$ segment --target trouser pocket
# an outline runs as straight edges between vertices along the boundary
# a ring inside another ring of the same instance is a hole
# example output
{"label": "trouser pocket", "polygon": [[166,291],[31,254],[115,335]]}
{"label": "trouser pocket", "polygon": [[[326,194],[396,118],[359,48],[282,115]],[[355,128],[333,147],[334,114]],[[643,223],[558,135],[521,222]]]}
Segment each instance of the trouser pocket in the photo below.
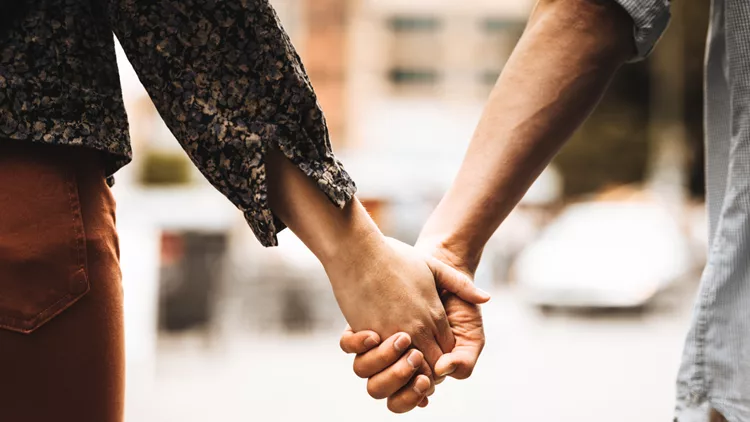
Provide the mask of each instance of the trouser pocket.
{"label": "trouser pocket", "polygon": [[76,176],[73,168],[57,155],[55,147],[15,145],[7,140],[0,143],[0,328],[23,333],[31,333],[72,305],[90,290],[86,272],[86,243]]}

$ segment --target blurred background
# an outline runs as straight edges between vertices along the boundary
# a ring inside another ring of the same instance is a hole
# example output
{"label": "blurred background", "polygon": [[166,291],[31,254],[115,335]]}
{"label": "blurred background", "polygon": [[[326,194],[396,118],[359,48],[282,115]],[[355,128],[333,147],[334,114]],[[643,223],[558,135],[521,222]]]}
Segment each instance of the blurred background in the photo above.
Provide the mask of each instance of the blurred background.
{"label": "blurred background", "polygon": [[[397,417],[366,395],[365,383],[351,372],[351,359],[338,350],[338,339],[344,325],[321,265],[288,230],[280,235],[280,248],[262,249],[232,205],[210,187],[194,169],[158,115],[121,50],[119,56],[123,89],[131,124],[135,161],[120,173],[116,186],[125,290],[128,369],[127,421],[132,422],[221,420],[408,421],[671,421],[675,375],[706,248],[702,143],[702,66],[708,2],[674,2],[671,28],[649,60],[623,67],[598,110],[544,173],[489,243],[476,282],[494,295],[484,309],[488,345],[471,380],[442,383],[427,408]],[[329,123],[335,150],[359,186],[359,196],[385,233],[411,243],[455,175],[486,98],[520,36],[533,4],[532,0],[274,0],[279,16],[303,59]]]}

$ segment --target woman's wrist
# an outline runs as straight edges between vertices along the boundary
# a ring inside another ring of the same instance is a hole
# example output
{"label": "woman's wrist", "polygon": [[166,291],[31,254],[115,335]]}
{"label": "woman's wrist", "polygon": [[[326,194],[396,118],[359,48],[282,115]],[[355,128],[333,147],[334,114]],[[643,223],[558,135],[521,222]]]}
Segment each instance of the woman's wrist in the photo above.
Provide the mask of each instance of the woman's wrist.
{"label": "woman's wrist", "polygon": [[275,148],[271,148],[267,156],[268,194],[270,206],[277,217],[286,224],[316,256],[328,270],[344,264],[350,265],[371,251],[378,243],[382,243],[382,234],[356,196],[342,208],[337,207],[325,196],[311,179],[305,175]]}
{"label": "woman's wrist", "polygon": [[320,241],[313,251],[328,272],[334,271],[339,272],[343,269],[351,269],[368,259],[372,259],[382,249],[384,242],[383,235],[360,202],[356,198],[343,209],[341,218],[337,219],[336,224],[328,230],[321,230]]}

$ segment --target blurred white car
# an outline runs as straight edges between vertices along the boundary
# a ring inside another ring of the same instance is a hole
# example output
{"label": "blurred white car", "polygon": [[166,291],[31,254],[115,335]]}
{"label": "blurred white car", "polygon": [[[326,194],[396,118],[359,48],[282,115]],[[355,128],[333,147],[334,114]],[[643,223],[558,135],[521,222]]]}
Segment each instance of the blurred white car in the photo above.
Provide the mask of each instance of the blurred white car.
{"label": "blurred white car", "polygon": [[538,239],[522,252],[514,264],[513,272],[523,295],[531,303],[542,306],[563,307],[639,307],[648,302],[656,293],[693,269],[689,242],[675,218],[668,210],[657,203],[647,202],[590,202],[572,205],[544,230]]}

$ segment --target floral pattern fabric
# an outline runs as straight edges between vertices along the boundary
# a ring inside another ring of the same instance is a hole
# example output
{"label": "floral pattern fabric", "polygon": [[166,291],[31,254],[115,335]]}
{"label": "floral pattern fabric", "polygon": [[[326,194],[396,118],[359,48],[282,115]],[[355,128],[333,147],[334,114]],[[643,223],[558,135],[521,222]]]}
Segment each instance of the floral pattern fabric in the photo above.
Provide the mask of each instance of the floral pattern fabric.
{"label": "floral pattern fabric", "polygon": [[[277,245],[276,233],[284,227],[268,209],[264,157],[269,147],[277,147],[310,178],[337,206],[343,206],[353,197],[356,187],[332,152],[326,122],[302,64],[268,0],[34,0],[0,21],[0,137],[13,140],[89,147],[108,153],[108,174],[113,174],[131,160],[127,120],[123,105],[112,33],[116,36],[163,119],[203,175],[242,211],[259,240],[266,246]],[[7,0],[0,0],[0,9]]]}

